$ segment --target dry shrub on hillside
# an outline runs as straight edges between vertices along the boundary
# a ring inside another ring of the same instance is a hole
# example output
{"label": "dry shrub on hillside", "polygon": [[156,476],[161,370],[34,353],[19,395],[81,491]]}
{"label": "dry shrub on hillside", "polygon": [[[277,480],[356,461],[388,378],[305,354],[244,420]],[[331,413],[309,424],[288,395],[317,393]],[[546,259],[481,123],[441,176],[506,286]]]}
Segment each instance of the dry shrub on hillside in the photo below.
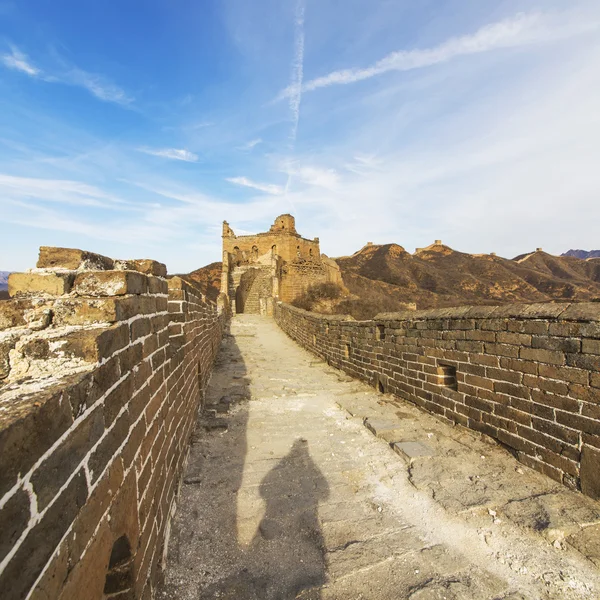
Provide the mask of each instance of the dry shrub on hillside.
{"label": "dry shrub on hillside", "polygon": [[324,301],[329,301],[336,300],[341,297],[343,290],[339,285],[329,282],[324,283],[319,283],[311,285],[304,293],[294,299],[291,303],[294,306],[308,311],[312,311],[316,305]]}
{"label": "dry shrub on hillside", "polygon": [[335,283],[321,283],[310,286],[306,292],[292,301],[292,305],[305,310],[323,314],[349,315],[358,320],[369,320],[379,313],[406,310],[406,304],[387,293],[376,288],[366,292],[364,297],[358,296],[354,294],[348,295],[346,290]]}
{"label": "dry shrub on hillside", "polygon": [[354,319],[360,321],[373,319],[378,313],[393,312],[406,310],[406,304],[400,303],[393,298],[376,296],[369,299],[359,298],[350,298],[344,299],[335,305],[334,310],[334,314],[338,314],[351,315]]}

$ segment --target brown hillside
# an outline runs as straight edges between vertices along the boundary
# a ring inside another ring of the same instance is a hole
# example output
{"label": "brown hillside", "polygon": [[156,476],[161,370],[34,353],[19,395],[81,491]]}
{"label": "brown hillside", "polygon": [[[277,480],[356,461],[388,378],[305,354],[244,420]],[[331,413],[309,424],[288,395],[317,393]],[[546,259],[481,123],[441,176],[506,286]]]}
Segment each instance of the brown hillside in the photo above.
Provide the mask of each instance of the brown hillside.
{"label": "brown hillside", "polygon": [[[587,301],[600,298],[600,258],[594,258],[585,260],[574,257],[558,257],[539,251],[522,255],[511,260],[491,255],[475,255],[459,252],[442,244],[435,244],[411,254],[397,244],[366,246],[351,256],[336,259],[342,273],[344,284],[351,295],[340,300],[334,312],[346,312],[360,319],[369,318],[380,312],[394,311],[405,307],[406,303],[416,303],[418,308],[446,307],[469,304],[498,304],[518,302]],[[184,276],[198,283],[205,294],[215,301],[220,289],[221,263],[213,263]]]}
{"label": "brown hillside", "polygon": [[372,280],[378,288],[380,281],[400,288],[399,295],[403,302],[416,302],[419,308],[442,307],[463,304],[494,304],[512,302],[540,302],[556,300],[586,301],[600,296],[599,265],[595,264],[596,259],[584,260],[571,257],[556,257],[540,251],[510,260],[490,255],[474,255],[458,252],[442,244],[433,245],[419,251],[412,255],[396,244],[366,246],[352,256],[338,259],[345,283],[351,293],[362,294],[353,276],[357,275]]}
{"label": "brown hillside", "polygon": [[200,268],[186,275],[181,275],[181,277],[196,284],[209,301],[216,302],[220,292],[220,285],[222,270],[222,262],[215,262]]}

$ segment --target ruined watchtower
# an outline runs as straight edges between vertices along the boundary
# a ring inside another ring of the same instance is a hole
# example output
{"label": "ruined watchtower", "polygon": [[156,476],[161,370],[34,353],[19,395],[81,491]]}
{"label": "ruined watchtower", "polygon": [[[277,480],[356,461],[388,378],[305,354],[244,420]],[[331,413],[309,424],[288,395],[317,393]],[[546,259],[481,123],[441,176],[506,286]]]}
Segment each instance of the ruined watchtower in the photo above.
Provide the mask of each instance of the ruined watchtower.
{"label": "ruined watchtower", "polygon": [[251,235],[236,236],[226,221],[223,222],[223,272],[221,282],[221,293],[230,305],[233,313],[241,313],[272,314],[273,298],[277,297],[288,303],[304,291],[310,284],[330,281],[341,284],[341,277],[339,268],[333,260],[320,253],[319,238],[311,240],[302,237],[296,230],[294,217],[288,213],[277,217],[268,232]]}

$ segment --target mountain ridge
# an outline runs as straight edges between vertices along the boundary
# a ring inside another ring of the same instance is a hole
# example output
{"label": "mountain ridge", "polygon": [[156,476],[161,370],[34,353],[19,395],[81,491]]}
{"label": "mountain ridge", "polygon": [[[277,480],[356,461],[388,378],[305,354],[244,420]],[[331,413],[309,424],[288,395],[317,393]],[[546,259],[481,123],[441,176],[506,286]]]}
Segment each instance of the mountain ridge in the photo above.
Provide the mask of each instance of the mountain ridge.
{"label": "mountain ridge", "polygon": [[0,271],[0,291],[6,291],[8,288],[8,277],[10,273],[11,272],[8,272]]}
{"label": "mountain ridge", "polygon": [[600,258],[600,250],[595,250],[587,251],[579,249],[571,249],[561,255],[561,256],[566,257],[568,256],[586,260],[590,258]]}
{"label": "mountain ridge", "polygon": [[[468,254],[453,249],[439,241],[417,251],[412,255],[399,244],[366,245],[352,255],[336,258],[348,294],[329,309],[348,312],[358,319],[371,318],[378,312],[386,312],[403,309],[406,305],[416,303],[418,309],[439,308],[463,305],[494,305],[511,303],[592,301],[600,298],[600,258],[581,259],[573,256],[554,256],[539,249],[510,259],[500,257],[494,254]],[[216,299],[220,289],[221,262],[195,270],[187,276],[201,285],[209,298]]]}

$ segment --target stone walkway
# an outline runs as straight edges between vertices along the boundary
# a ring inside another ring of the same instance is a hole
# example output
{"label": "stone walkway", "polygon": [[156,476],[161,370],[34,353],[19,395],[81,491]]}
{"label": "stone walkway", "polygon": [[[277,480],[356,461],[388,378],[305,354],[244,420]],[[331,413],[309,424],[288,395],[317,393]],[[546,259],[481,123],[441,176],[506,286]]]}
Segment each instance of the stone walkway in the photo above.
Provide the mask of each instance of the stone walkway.
{"label": "stone walkway", "polygon": [[[404,402],[383,395],[327,366],[292,342],[270,319],[242,314],[232,320],[231,335],[226,337],[206,396],[207,410],[199,421],[170,538],[164,584],[157,598],[190,600],[220,598],[243,600],[293,599],[532,600],[556,598],[597,600],[600,596],[600,505],[522,466],[501,448],[460,428],[451,428]],[[395,452],[389,442],[399,442]]]}

